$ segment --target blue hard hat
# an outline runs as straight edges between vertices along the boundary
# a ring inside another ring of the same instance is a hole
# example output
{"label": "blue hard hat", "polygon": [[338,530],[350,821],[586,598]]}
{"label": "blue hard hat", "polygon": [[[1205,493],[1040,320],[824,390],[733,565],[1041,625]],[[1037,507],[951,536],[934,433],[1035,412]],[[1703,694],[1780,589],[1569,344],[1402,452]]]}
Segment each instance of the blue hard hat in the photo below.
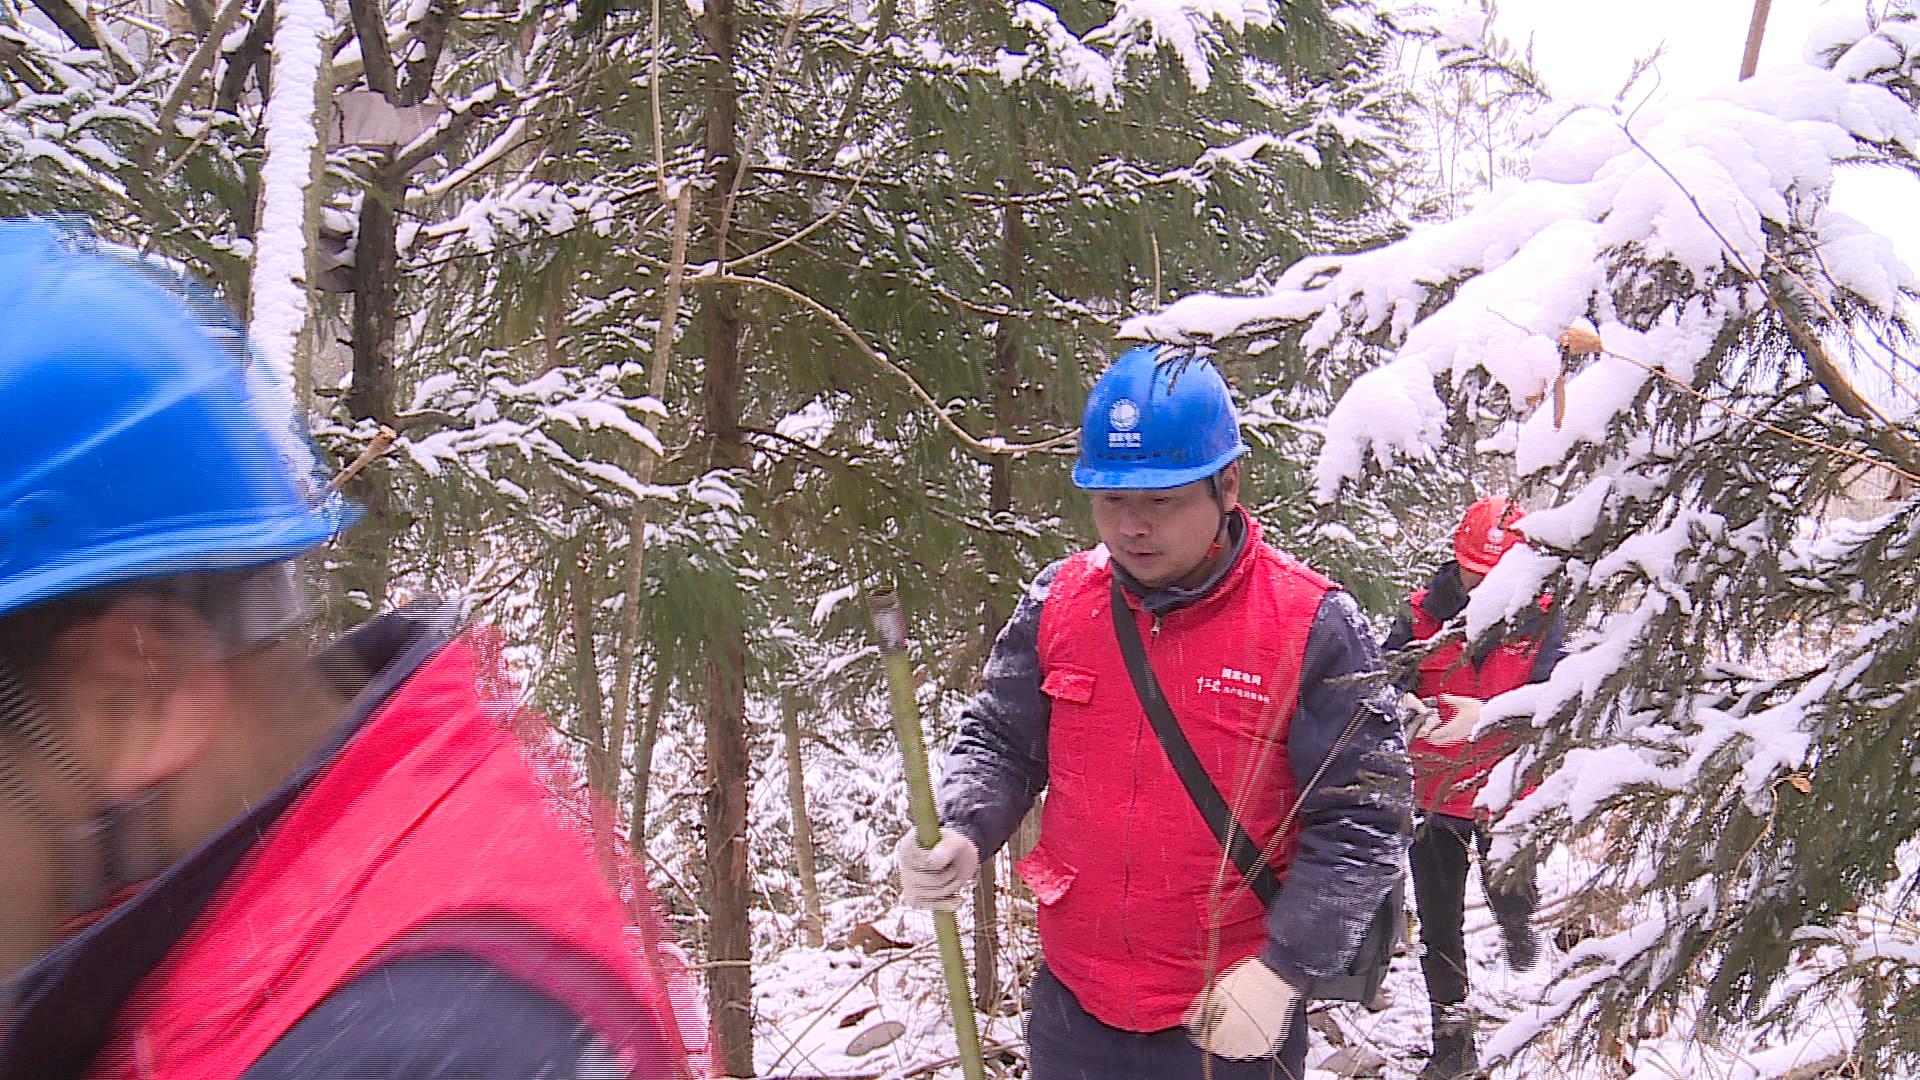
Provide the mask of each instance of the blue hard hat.
{"label": "blue hard hat", "polygon": [[358,511],[326,486],[310,443],[289,408],[276,408],[231,316],[181,276],[106,246],[76,228],[47,222],[0,220],[0,487],[0,615],[60,596],[143,578],[264,565],[297,557],[341,532]]}
{"label": "blue hard hat", "polygon": [[1103,374],[1090,393],[1084,413],[1078,460],[1073,471],[1073,482],[1081,489],[1164,489],[1182,486],[1214,475],[1245,452],[1229,387],[1215,366],[1185,350],[1150,344],[1127,351]]}

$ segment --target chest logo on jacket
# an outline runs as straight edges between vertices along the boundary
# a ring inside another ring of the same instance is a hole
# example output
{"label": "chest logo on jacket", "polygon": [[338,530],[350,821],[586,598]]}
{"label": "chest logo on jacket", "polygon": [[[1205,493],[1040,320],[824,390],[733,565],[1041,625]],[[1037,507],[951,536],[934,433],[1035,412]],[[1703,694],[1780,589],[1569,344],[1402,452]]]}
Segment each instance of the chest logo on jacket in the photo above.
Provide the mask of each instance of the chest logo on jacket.
{"label": "chest logo on jacket", "polygon": [[1218,676],[1201,675],[1196,677],[1196,692],[1211,693],[1237,697],[1265,705],[1271,703],[1271,697],[1262,690],[1264,678],[1259,674],[1242,671],[1223,665]]}

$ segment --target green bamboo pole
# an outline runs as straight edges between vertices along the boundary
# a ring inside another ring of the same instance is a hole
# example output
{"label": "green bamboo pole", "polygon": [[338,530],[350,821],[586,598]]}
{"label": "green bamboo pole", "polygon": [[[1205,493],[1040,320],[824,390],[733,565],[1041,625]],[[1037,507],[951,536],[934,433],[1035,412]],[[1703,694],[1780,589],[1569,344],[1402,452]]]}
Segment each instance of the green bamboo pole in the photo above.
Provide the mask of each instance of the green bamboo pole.
{"label": "green bamboo pole", "polygon": [[[940,826],[932,792],[927,754],[906,645],[905,618],[896,593],[882,589],[870,597],[872,618],[888,678],[892,714],[905,765],[911,812],[917,840],[923,849],[931,849],[940,839]],[[984,1080],[984,1068],[962,944],[955,914],[942,911],[933,912],[963,1073],[966,1080]]]}

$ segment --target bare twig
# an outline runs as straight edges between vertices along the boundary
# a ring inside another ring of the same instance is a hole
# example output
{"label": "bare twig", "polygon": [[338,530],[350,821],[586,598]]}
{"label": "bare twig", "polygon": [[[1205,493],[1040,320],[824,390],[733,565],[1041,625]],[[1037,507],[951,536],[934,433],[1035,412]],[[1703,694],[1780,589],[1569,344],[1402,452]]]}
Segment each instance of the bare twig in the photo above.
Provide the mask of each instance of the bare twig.
{"label": "bare twig", "polygon": [[[729,261],[727,257],[727,236],[741,187],[752,168],[751,158],[763,132],[770,106],[755,112],[745,140],[739,144],[741,160],[737,164],[721,206],[715,240],[715,257],[723,276]],[[780,74],[779,68],[790,56],[799,25],[809,6],[803,3],[795,3],[774,58],[774,68],[769,74],[770,79],[777,79]]]}
{"label": "bare twig", "polygon": [[[732,271],[756,263],[787,247],[800,243],[807,237],[841,216],[861,190],[861,181],[857,179],[854,184],[848,187],[846,194],[832,209],[795,233],[739,258],[727,262],[725,268]],[[870,162],[867,171],[872,171]]]}
{"label": "bare twig", "polygon": [[374,461],[388,452],[398,438],[398,433],[392,428],[383,424],[374,438],[355,460],[339,472],[328,485],[332,491],[339,491]]}
{"label": "bare twig", "polygon": [[1743,81],[1751,77],[1756,71],[1772,0],[1754,0],[1754,4],[1738,79]]}
{"label": "bare twig", "polygon": [[226,0],[211,22],[210,26],[186,64],[165,101],[155,126],[155,131],[142,149],[142,159],[150,164],[154,161],[164,140],[172,130],[176,119],[188,95],[211,67],[220,50],[221,43],[245,6],[247,0]]}
{"label": "bare twig", "polygon": [[35,7],[72,40],[84,48],[100,49],[101,45],[87,19],[65,0],[31,0]]}
{"label": "bare twig", "polygon": [[[1559,343],[1570,355],[1605,355],[1633,364],[1710,406],[1741,420],[1788,439],[1818,450],[1876,468],[1888,470],[1898,476],[1920,479],[1897,466],[1872,458],[1853,450],[1802,435],[1746,412],[1698,389],[1659,366],[1606,348],[1598,335],[1587,330],[1569,329],[1560,336]],[[1532,329],[1500,312],[1490,312],[1515,327],[1533,334]]]}
{"label": "bare twig", "polygon": [[[872,55],[868,55],[854,76],[826,153],[822,154],[818,160],[831,164],[847,144],[853,120],[864,101],[865,88],[874,66]],[[884,49],[884,42],[892,33],[897,14],[897,0],[883,0],[875,22],[874,42],[877,50]]]}
{"label": "bare twig", "polygon": [[935,400],[912,375],[870,345],[863,336],[834,311],[805,293],[784,284],[760,276],[715,273],[702,275],[694,280],[703,284],[729,284],[751,286],[775,292],[797,302],[825,321],[850,342],[864,355],[884,371],[905,383],[915,398],[928,408],[942,425],[969,449],[978,454],[989,456],[1017,456],[1033,453],[1057,453],[1077,440],[1078,432],[1069,432],[1033,443],[1021,444],[982,440],[964,429]]}
{"label": "bare twig", "polygon": [[[1761,287],[1771,307],[1785,323],[1789,335],[1806,360],[1813,375],[1837,406],[1846,414],[1863,423],[1880,426],[1869,433],[1868,438],[1899,465],[1899,471],[1910,477],[1920,474],[1920,446],[1899,432],[1883,413],[1853,387],[1810,328],[1788,308],[1775,284],[1753,268],[1709,215],[1688,187],[1623,124],[1621,129],[1627,140],[1677,187],[1698,216],[1721,243],[1729,259],[1753,283]],[[1872,461],[1855,453],[1846,455]]]}

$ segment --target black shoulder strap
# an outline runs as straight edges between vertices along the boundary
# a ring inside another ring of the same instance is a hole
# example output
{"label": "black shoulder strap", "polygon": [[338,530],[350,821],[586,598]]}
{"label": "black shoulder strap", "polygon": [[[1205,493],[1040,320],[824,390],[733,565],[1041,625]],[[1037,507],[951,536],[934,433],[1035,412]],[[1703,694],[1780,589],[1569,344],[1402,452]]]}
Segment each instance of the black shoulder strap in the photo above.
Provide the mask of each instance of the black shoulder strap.
{"label": "black shoulder strap", "polygon": [[1150,667],[1138,629],[1116,575],[1111,584],[1112,615],[1116,636],[1133,685],[1166,755],[1216,840],[1223,846],[1263,905],[1270,906],[1279,891],[1278,881],[1259,848],[1247,834],[1205,770],[1175,718]]}

